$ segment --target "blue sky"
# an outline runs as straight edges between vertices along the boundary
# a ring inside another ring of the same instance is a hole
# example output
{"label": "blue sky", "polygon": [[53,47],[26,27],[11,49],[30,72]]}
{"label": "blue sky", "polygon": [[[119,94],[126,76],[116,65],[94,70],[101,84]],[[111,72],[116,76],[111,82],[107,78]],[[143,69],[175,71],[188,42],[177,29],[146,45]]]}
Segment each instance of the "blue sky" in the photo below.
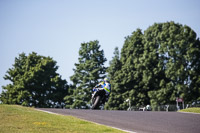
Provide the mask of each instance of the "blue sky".
{"label": "blue sky", "polygon": [[[14,60],[20,53],[25,52],[27,55],[33,51],[40,55],[53,57],[53,59],[57,61],[59,68],[57,72],[70,83],[69,77],[73,75],[74,63],[78,63],[78,53],[81,43],[95,40],[99,40],[102,49],[104,50],[105,56],[108,60],[105,65],[108,66],[108,62],[112,59],[115,46],[122,48],[124,41],[124,37],[129,35],[138,28],[145,30],[150,26],[156,23],[171,21],[189,26],[197,33],[197,37],[200,37],[200,0],[70,0],[0,0],[0,63],[1,61],[0,70],[0,86],[7,84],[10,82],[4,80],[3,77],[8,69],[14,64]],[[3,89],[0,87],[0,94]]]}

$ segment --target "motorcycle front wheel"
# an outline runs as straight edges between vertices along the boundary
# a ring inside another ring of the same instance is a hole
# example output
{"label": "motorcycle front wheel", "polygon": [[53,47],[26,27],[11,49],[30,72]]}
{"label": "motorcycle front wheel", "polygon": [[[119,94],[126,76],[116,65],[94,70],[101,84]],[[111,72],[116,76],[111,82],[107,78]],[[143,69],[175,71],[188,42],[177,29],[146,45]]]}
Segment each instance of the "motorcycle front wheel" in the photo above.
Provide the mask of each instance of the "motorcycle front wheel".
{"label": "motorcycle front wheel", "polygon": [[99,96],[98,95],[95,99],[94,103],[92,105],[92,109],[98,109],[100,102],[101,97]]}

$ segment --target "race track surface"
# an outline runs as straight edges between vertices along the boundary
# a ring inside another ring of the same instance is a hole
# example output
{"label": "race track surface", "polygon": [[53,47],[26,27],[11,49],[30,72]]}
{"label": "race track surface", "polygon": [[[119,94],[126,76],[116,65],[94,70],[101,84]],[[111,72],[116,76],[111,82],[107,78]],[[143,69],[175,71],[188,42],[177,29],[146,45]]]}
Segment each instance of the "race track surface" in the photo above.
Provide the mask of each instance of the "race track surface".
{"label": "race track surface", "polygon": [[118,111],[96,110],[80,110],[58,109],[40,108],[39,110],[47,111],[64,115],[69,115],[73,116],[90,121],[97,123],[130,131],[138,133],[200,133],[200,114],[179,113],[177,112],[163,112],[133,111]]}

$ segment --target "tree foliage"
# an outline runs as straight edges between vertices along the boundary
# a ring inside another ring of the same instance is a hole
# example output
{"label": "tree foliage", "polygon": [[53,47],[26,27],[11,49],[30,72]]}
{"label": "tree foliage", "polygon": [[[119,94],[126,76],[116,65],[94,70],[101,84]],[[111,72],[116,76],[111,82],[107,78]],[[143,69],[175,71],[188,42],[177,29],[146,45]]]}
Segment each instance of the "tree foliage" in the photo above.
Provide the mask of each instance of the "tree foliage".
{"label": "tree foliage", "polygon": [[[151,91],[148,92],[148,94],[151,99],[151,104],[155,105],[160,104],[174,103],[177,96],[178,97],[183,98],[187,102],[198,99],[198,97],[195,97],[194,92],[195,88],[190,85],[195,82],[191,79],[192,73],[200,73],[196,70],[194,70],[198,65],[199,59],[197,59],[200,52],[198,40],[196,38],[196,34],[191,28],[187,26],[183,26],[179,24],[175,24],[174,22],[168,22],[170,23],[155,24],[151,27],[145,32],[145,36],[146,40],[145,45],[147,47],[144,53],[146,53],[146,57],[144,61],[150,60],[152,68],[149,66],[148,68],[151,72],[153,76],[148,79],[154,79],[156,84],[152,86],[149,86]],[[195,93],[200,94],[200,91]]]}
{"label": "tree foliage", "polygon": [[[182,98],[188,103],[200,99],[200,89],[199,84],[200,78],[199,74],[200,66],[200,43],[198,38],[197,40],[196,34],[191,28],[185,25],[177,24],[173,22],[168,22],[164,23],[156,23],[148,28],[144,33],[139,29],[132,33],[132,35],[125,38],[125,42],[121,51],[121,56],[119,60],[120,68],[113,74],[112,70],[108,71],[109,75],[115,75],[111,76],[112,86],[112,91],[116,94],[111,95],[111,99],[107,105],[107,109],[128,109],[128,103],[126,103],[126,99],[130,99],[132,105],[136,106],[140,106],[149,104],[153,105],[175,104],[176,97]],[[116,65],[114,57],[112,61],[109,68]]]}
{"label": "tree foliage", "polygon": [[65,97],[66,105],[67,108],[89,108],[90,106],[91,91],[94,86],[101,80],[105,77],[105,73],[106,69],[104,66],[104,61],[105,63],[106,59],[104,56],[104,51],[102,50],[100,50],[100,46],[98,41],[97,40],[95,41],[91,41],[86,43],[82,43],[79,52],[79,59],[78,57],[79,63],[75,64],[76,68],[74,70],[74,75],[70,77],[70,78],[73,83],[71,89],[72,91],[73,89],[73,94]]}
{"label": "tree foliage", "polygon": [[67,91],[68,87],[66,80],[62,80],[60,75],[56,72],[58,68],[58,66],[56,66],[56,62],[52,58],[38,55],[33,52],[27,56],[26,57],[25,53],[19,54],[19,57],[15,58],[15,62],[12,68],[9,69],[4,77],[5,80],[9,80],[11,83],[5,86],[3,86],[3,91],[0,98],[3,103],[8,104],[18,104],[26,106],[45,107],[61,107],[64,103],[63,98],[67,95]]}
{"label": "tree foliage", "polygon": [[118,47],[116,47],[114,51],[114,56],[110,62],[109,61],[109,66],[106,71],[107,71],[108,75],[109,79],[110,77],[111,88],[111,92],[109,100],[105,106],[105,109],[109,109],[116,110],[118,106],[119,101],[122,99],[119,91],[120,91],[119,87],[118,87],[120,82],[118,82],[116,78],[114,77],[116,77],[118,72],[119,72],[121,68],[121,64],[120,59]]}
{"label": "tree foliage", "polygon": [[74,74],[70,78],[72,82],[72,85],[68,86],[66,80],[62,80],[60,75],[56,72],[58,68],[56,65],[56,61],[49,57],[40,56],[35,53],[32,53],[27,56],[22,52],[17,59],[16,57],[14,67],[9,69],[4,77],[5,80],[9,80],[12,82],[4,87],[0,99],[3,103],[12,104],[20,104],[28,106],[45,107],[54,107],[57,105],[64,105],[63,98],[67,108],[90,108],[91,89],[101,80],[105,77],[106,71],[110,80],[112,89],[109,101],[106,103],[105,108],[115,110],[123,110],[128,108],[128,104],[126,101],[128,98],[133,106],[141,106],[149,104],[153,106],[169,104],[174,104],[177,97],[184,99],[185,103],[190,103],[200,99],[200,42],[195,33],[189,26],[171,22],[167,22],[165,23],[156,23],[148,28],[143,33],[141,29],[134,31],[131,35],[126,37],[120,53],[118,48],[115,48],[114,52],[114,56],[110,62],[107,71],[104,65],[106,59],[104,56],[104,51],[100,49],[99,41],[91,41],[86,43],[82,43],[79,52],[78,63],[75,64]]}

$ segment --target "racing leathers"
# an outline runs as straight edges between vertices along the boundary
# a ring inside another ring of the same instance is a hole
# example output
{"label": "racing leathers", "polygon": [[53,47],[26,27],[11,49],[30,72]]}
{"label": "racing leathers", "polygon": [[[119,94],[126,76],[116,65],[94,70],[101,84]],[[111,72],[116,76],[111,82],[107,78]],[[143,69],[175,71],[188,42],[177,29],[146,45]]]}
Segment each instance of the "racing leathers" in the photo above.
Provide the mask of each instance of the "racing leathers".
{"label": "racing leathers", "polygon": [[95,88],[99,88],[104,89],[105,93],[105,101],[103,102],[107,102],[110,94],[111,92],[111,84],[108,82],[104,82],[106,81],[102,82],[96,85],[94,89],[92,90],[95,91],[96,91]]}

